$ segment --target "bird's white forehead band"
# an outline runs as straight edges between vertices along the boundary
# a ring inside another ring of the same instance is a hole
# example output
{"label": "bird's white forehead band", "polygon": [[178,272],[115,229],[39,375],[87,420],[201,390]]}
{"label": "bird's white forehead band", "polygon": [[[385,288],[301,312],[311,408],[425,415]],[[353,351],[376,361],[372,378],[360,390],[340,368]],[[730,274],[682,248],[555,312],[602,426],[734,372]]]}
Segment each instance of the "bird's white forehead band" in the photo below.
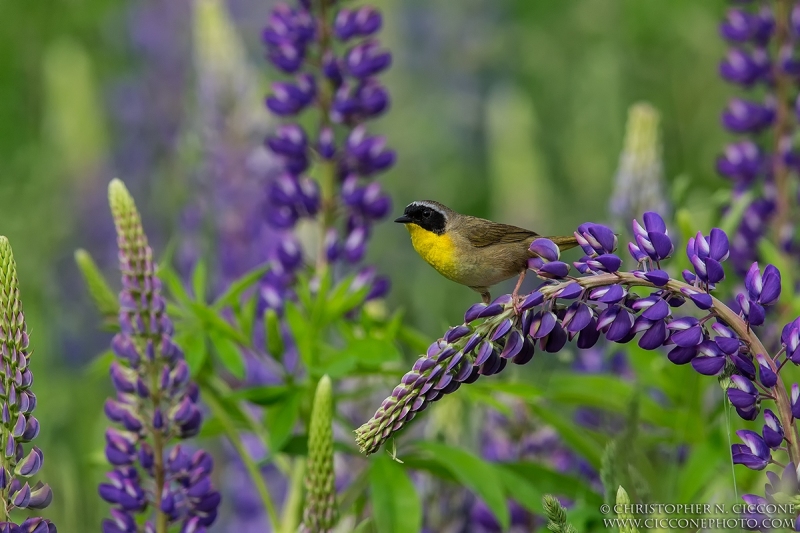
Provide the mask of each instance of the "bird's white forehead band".
{"label": "bird's white forehead band", "polygon": [[439,206],[426,201],[415,201],[410,204],[406,207],[416,206],[420,206],[429,208],[439,213],[447,219],[447,216],[442,210]]}

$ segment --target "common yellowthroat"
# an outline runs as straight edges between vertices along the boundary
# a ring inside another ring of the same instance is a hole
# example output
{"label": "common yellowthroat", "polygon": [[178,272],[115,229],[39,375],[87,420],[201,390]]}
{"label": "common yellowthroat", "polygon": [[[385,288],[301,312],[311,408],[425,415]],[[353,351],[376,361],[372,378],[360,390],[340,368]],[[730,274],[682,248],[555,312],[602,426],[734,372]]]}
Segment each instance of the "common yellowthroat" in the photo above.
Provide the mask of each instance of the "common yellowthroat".
{"label": "common yellowthroat", "polygon": [[[492,301],[488,287],[518,275],[519,279],[513,293],[515,299],[526,273],[528,259],[534,256],[529,250],[530,243],[540,236],[533,231],[480,218],[458,213],[438,202],[426,200],[413,202],[406,207],[403,215],[394,221],[404,224],[411,236],[412,244],[419,255],[445,277],[470,288],[480,294],[484,303]],[[575,236],[561,237],[548,237],[564,251],[578,245]]]}

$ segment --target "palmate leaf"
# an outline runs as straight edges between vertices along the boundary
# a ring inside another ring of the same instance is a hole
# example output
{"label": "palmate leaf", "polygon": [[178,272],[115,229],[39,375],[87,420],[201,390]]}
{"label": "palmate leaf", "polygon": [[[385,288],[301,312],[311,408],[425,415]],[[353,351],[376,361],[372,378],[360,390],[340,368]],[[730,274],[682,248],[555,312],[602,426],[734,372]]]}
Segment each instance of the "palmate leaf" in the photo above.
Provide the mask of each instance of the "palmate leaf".
{"label": "palmate leaf", "polygon": [[508,528],[510,523],[510,517],[505,495],[503,481],[495,466],[462,449],[435,442],[422,442],[415,445],[416,449],[443,469],[449,472],[456,480],[481,498],[494,515],[504,530]]}
{"label": "palmate leaf", "polygon": [[402,533],[421,531],[422,521],[422,508],[417,490],[409,478],[405,468],[384,454],[376,454],[370,465],[369,479],[370,483],[372,511],[377,533]]}

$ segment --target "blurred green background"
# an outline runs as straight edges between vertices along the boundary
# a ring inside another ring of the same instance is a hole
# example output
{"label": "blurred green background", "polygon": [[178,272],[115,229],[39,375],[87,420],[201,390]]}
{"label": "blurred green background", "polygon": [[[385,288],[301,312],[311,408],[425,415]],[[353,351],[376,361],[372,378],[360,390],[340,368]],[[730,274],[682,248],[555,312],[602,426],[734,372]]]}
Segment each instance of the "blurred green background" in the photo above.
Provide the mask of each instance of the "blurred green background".
{"label": "blurred green background", "polygon": [[[698,212],[696,220],[708,220],[715,206],[707,200],[726,185],[714,174],[714,159],[725,139],[717,117],[731,91],[717,76],[717,64],[725,49],[716,29],[725,5],[721,0],[566,0],[375,0],[384,13],[383,41],[394,53],[394,65],[384,80],[392,94],[392,110],[371,128],[386,135],[398,154],[398,165],[381,180],[393,197],[395,212],[414,199],[435,199],[463,212],[532,228],[543,234],[569,233],[581,221],[605,219],[621,148],[628,106],[645,99],[661,111],[665,173],[680,204]],[[192,33],[192,0],[52,0],[48,2],[0,1],[0,183],[0,233],[8,235],[15,252],[32,340],[42,436],[38,445],[46,451],[45,477],[54,488],[55,500],[47,514],[67,533],[95,528],[104,511],[94,488],[102,473],[102,400],[110,390],[106,377],[91,370],[91,359],[105,348],[110,336],[101,332],[71,256],[77,246],[92,250],[111,276],[114,272],[113,226],[105,201],[106,184],[115,175],[127,182],[146,218],[145,223],[158,254],[179,226],[181,208],[194,193],[187,177],[187,155],[202,110]],[[386,222],[378,227],[367,258],[394,282],[389,305],[404,307],[411,322],[433,339],[476,299],[473,292],[443,279],[414,254],[404,229]],[[249,63],[266,95],[271,74],[258,39],[272,1],[228,0],[225,5],[236,25]],[[267,129],[271,120],[256,101],[249,114]],[[126,92],[130,86],[144,87],[135,99]]]}

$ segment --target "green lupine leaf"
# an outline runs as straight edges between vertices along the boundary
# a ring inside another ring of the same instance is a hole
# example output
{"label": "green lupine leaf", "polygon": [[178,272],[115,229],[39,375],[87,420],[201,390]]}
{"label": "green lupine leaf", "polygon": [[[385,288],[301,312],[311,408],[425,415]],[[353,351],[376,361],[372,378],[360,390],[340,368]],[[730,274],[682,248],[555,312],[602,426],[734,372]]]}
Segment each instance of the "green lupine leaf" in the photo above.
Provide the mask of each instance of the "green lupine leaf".
{"label": "green lupine leaf", "polygon": [[298,353],[307,369],[315,369],[314,350],[315,339],[317,338],[317,332],[313,330],[310,324],[297,306],[291,302],[287,302],[285,306],[285,319],[295,340]]}
{"label": "green lupine leaf", "polygon": [[85,372],[90,376],[95,377],[102,377],[107,379],[112,363],[116,358],[115,354],[109,349],[96,356],[89,364]]}
{"label": "green lupine leaf", "polygon": [[502,481],[494,466],[464,450],[434,442],[423,442],[416,444],[417,448],[428,453],[466,487],[482,499],[498,521],[503,529],[508,529],[510,522],[509,512],[504,494]]}
{"label": "green lupine leaf", "polygon": [[257,303],[256,298],[251,296],[244,301],[241,306],[237,306],[235,313],[238,325],[238,329],[243,332],[246,337],[252,338],[254,331],[257,309]]}
{"label": "green lupine leaf", "polygon": [[266,406],[272,405],[284,401],[287,395],[291,393],[293,389],[286,385],[273,385],[271,386],[263,386],[251,387],[237,390],[233,393],[233,397],[253,403],[257,405]]}
{"label": "green lupine leaf", "polygon": [[267,348],[268,353],[277,360],[281,362],[285,350],[280,325],[280,321],[276,311],[270,308],[266,310],[263,317]]}
{"label": "green lupine leaf", "polygon": [[283,400],[274,404],[266,409],[265,418],[265,426],[268,432],[270,455],[274,455],[280,452],[292,434],[292,432],[299,418],[301,400],[302,398],[301,391],[295,389],[287,394]]}
{"label": "green lupine leaf", "polygon": [[601,454],[605,441],[602,437],[596,435],[586,429],[578,428],[568,419],[563,418],[562,414],[555,411],[549,406],[534,402],[529,404],[530,409],[541,419],[555,429],[564,442],[581,455],[596,469],[600,467],[601,459]]}
{"label": "green lupine leaf", "polygon": [[269,271],[270,267],[268,264],[258,266],[246,273],[229,285],[227,289],[213,302],[213,309],[220,310],[237,302],[240,298],[248,289],[254,285]]}
{"label": "green lupine leaf", "polygon": [[724,216],[720,221],[719,226],[727,235],[732,235],[736,233],[736,230],[740,223],[747,208],[753,200],[753,191],[747,191],[736,196]]}
{"label": "green lupine leaf", "polygon": [[212,330],[208,332],[208,336],[211,343],[214,348],[219,360],[228,372],[238,379],[244,379],[246,370],[244,359],[239,345],[220,333]]}
{"label": "green lupine leaf", "polygon": [[342,351],[349,354],[362,366],[370,368],[376,368],[381,367],[385,362],[400,361],[401,355],[394,343],[389,340],[371,337],[358,339],[351,339]]}
{"label": "green lupine leaf", "polygon": [[557,472],[541,464],[527,461],[498,463],[496,467],[505,486],[507,495],[536,514],[542,514],[541,498],[546,494],[553,494],[566,497],[575,501],[586,501],[590,505],[601,505],[603,500],[586,481],[577,477]]}
{"label": "green lupine leaf", "polygon": [[202,303],[194,301],[190,303],[190,309],[198,320],[206,327],[217,332],[231,340],[245,346],[250,344],[248,338],[223,318],[216,313],[213,309]]}
{"label": "green lupine leaf", "polygon": [[377,454],[371,462],[369,475],[373,516],[378,533],[403,533],[420,531],[422,524],[422,508],[417,490],[409,478],[405,468],[384,454]]}
{"label": "green lupine leaf", "polygon": [[192,299],[186,290],[181,279],[178,275],[172,268],[165,264],[159,266],[158,274],[164,285],[168,290],[171,296],[175,298],[178,302],[185,307],[189,307],[192,301]]}
{"label": "green lupine leaf", "polygon": [[175,334],[174,341],[183,351],[186,362],[189,367],[192,376],[197,376],[198,372],[202,369],[207,360],[208,352],[206,342],[206,337],[201,330],[190,329],[186,331],[180,331]]}
{"label": "green lupine leaf", "polygon": [[200,260],[195,265],[192,275],[192,287],[194,295],[194,299],[199,302],[204,303],[206,294],[207,284],[207,268],[204,261]]}
{"label": "green lupine leaf", "polygon": [[96,307],[105,320],[115,322],[118,318],[119,305],[117,296],[100,270],[91,256],[86,250],[80,249],[75,251],[75,260],[78,267],[86,284],[91,297]]}

